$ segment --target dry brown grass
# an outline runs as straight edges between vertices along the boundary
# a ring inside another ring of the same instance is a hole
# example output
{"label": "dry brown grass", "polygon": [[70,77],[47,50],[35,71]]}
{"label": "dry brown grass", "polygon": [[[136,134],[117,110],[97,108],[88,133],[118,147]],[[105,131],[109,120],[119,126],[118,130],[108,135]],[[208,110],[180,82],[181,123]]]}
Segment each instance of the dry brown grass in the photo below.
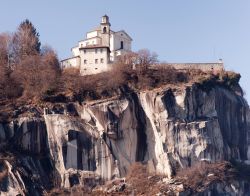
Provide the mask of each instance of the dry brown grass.
{"label": "dry brown grass", "polygon": [[[176,195],[180,191],[189,190],[193,194],[200,193],[206,190],[211,184],[219,182],[224,182],[226,183],[240,176],[240,171],[246,176],[249,171],[249,167],[240,165],[235,166],[228,162],[212,163],[202,162],[195,165],[189,168],[186,168],[178,171],[176,176],[171,179],[171,183],[164,182],[165,177],[160,175],[153,175],[149,173],[146,166],[139,162],[132,164],[126,178],[126,185],[124,190],[120,191],[113,191],[108,193],[107,190],[111,190],[114,184],[110,183],[100,186],[104,189],[97,188],[99,189],[93,190],[78,186],[70,189],[54,189],[50,195],[69,195],[71,194],[79,196],[84,195],[96,195],[100,196],[109,195],[143,195],[148,196],[155,195],[159,193],[166,195]],[[183,185],[183,188],[180,188],[181,186],[178,185]]]}
{"label": "dry brown grass", "polygon": [[86,189],[85,187],[79,186],[74,186],[76,187],[67,188],[69,189],[61,188],[56,188],[52,190],[47,194],[50,196],[67,196],[71,195],[78,196],[88,196],[92,195],[90,190]]}
{"label": "dry brown grass", "polygon": [[189,188],[196,192],[199,192],[206,189],[211,183],[218,182],[218,181],[223,182],[227,182],[231,179],[236,175],[236,171],[231,164],[227,162],[215,163],[200,162],[189,168],[181,169],[183,170],[178,171],[176,176],[175,178],[179,179],[184,185],[187,188]]}
{"label": "dry brown grass", "polygon": [[125,191],[126,194],[129,195],[132,193],[133,193],[136,195],[155,195],[160,192],[163,188],[162,184],[159,183],[164,176],[156,175],[150,175],[147,169],[147,166],[142,164],[143,163],[134,163],[130,168],[129,172],[126,178],[126,182],[130,185]]}

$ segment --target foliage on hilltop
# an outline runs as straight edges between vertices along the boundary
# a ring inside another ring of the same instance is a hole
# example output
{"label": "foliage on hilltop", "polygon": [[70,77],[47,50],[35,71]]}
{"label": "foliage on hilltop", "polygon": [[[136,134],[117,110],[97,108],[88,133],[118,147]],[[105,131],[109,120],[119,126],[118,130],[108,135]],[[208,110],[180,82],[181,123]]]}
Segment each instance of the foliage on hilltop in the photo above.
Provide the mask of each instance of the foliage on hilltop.
{"label": "foliage on hilltop", "polygon": [[[16,32],[12,33],[0,33],[0,118],[5,119],[9,119],[1,116],[5,113],[9,113],[21,105],[30,104],[53,103],[58,102],[77,101],[81,102],[89,100],[94,100],[123,95],[130,91],[139,91],[160,88],[167,85],[173,88],[188,85],[196,84],[208,90],[215,85],[220,85],[229,88],[237,86],[241,75],[231,72],[222,71],[218,73],[208,72],[203,72],[200,70],[177,70],[166,65],[159,63],[156,54],[144,49],[137,52],[131,52],[122,56],[115,62],[111,71],[89,76],[80,76],[79,70],[73,68],[64,70],[60,70],[59,61],[56,52],[49,46],[41,46],[39,38],[39,34],[33,24],[30,21],[26,20],[19,25]],[[154,63],[158,65],[156,69]]]}

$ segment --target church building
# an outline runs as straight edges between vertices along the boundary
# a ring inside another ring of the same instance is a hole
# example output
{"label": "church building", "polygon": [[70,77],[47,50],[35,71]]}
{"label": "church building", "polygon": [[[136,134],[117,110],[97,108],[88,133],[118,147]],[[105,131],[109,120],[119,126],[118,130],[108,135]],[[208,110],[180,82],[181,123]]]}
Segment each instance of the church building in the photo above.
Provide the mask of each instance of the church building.
{"label": "church building", "polygon": [[125,53],[131,51],[131,47],[132,39],[124,30],[116,31],[111,30],[111,25],[109,21],[109,17],[106,15],[104,15],[99,26],[93,30],[87,33],[85,39],[78,42],[78,45],[71,49],[72,53],[72,57],[61,61],[61,68],[63,69],[72,67],[81,69],[80,70],[81,75],[88,75],[95,74],[110,70],[112,68],[112,64],[116,59],[116,57]]}

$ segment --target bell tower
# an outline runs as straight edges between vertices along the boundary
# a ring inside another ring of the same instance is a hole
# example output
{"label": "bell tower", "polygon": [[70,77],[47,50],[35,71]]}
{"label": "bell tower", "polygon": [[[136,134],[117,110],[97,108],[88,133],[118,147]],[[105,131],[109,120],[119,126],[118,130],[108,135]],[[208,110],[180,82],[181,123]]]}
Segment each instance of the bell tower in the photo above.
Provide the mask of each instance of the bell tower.
{"label": "bell tower", "polygon": [[109,17],[106,15],[105,14],[102,18],[100,25],[101,25],[101,29],[102,45],[104,46],[108,46],[109,48],[110,44],[110,27],[111,25],[109,21]]}

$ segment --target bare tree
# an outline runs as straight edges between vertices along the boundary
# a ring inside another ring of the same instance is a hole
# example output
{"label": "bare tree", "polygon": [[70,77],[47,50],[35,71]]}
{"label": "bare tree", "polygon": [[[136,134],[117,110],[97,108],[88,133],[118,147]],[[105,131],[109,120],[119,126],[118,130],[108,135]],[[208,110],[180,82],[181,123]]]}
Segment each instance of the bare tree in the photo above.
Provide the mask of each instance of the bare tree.
{"label": "bare tree", "polygon": [[157,53],[151,52],[147,49],[142,49],[137,52],[137,64],[143,69],[148,69],[149,66],[152,65],[156,63],[158,63],[158,55],[156,54]]}
{"label": "bare tree", "polygon": [[121,55],[117,57],[116,62],[115,60],[115,64],[123,66],[127,66],[126,65],[132,68],[136,63],[137,65],[138,54],[134,52],[128,52],[126,53]]}
{"label": "bare tree", "polygon": [[45,58],[39,55],[34,55],[32,56],[26,57],[26,58],[22,60],[14,70],[12,76],[13,74],[13,77],[18,79],[21,83],[24,90],[23,95],[28,98],[36,97],[38,98],[42,96],[48,92],[51,91],[56,88],[57,82],[58,73],[57,71],[51,63],[50,65],[51,62]]}
{"label": "bare tree", "polygon": [[123,66],[127,65],[134,68],[141,69],[146,69],[151,65],[158,63],[158,56],[156,53],[152,52],[151,52],[147,49],[142,49],[137,52],[129,52],[118,57],[116,63],[117,64]]}
{"label": "bare tree", "polygon": [[5,64],[6,64],[6,66],[10,67],[12,58],[12,50],[13,44],[12,39],[12,35],[8,33],[3,33],[1,34],[0,35],[0,61]]}
{"label": "bare tree", "polygon": [[61,90],[71,91],[72,92],[76,92],[80,90],[81,86],[81,79],[79,69],[71,68],[67,69],[65,69],[62,73],[61,80],[60,85],[61,83],[60,89],[61,87]]}
{"label": "bare tree", "polygon": [[7,34],[0,34],[0,60],[3,64],[4,62],[7,63],[8,57],[8,51],[7,42],[8,38]]}
{"label": "bare tree", "polygon": [[56,54],[55,50],[51,47],[47,45],[46,45],[42,47],[41,52],[42,59],[44,63],[45,64],[49,66],[51,67],[49,68],[56,70],[54,71],[60,72],[60,65],[57,54]]}
{"label": "bare tree", "polygon": [[7,33],[3,33],[1,34],[0,35],[0,94],[2,97],[6,97],[7,94],[9,94],[10,90],[9,86],[12,86],[12,83],[10,77],[11,72],[10,65],[10,49],[11,35]]}
{"label": "bare tree", "polygon": [[0,89],[1,87],[2,86],[5,79],[6,70],[7,66],[8,58],[7,41],[7,36],[4,34],[0,34]]}

